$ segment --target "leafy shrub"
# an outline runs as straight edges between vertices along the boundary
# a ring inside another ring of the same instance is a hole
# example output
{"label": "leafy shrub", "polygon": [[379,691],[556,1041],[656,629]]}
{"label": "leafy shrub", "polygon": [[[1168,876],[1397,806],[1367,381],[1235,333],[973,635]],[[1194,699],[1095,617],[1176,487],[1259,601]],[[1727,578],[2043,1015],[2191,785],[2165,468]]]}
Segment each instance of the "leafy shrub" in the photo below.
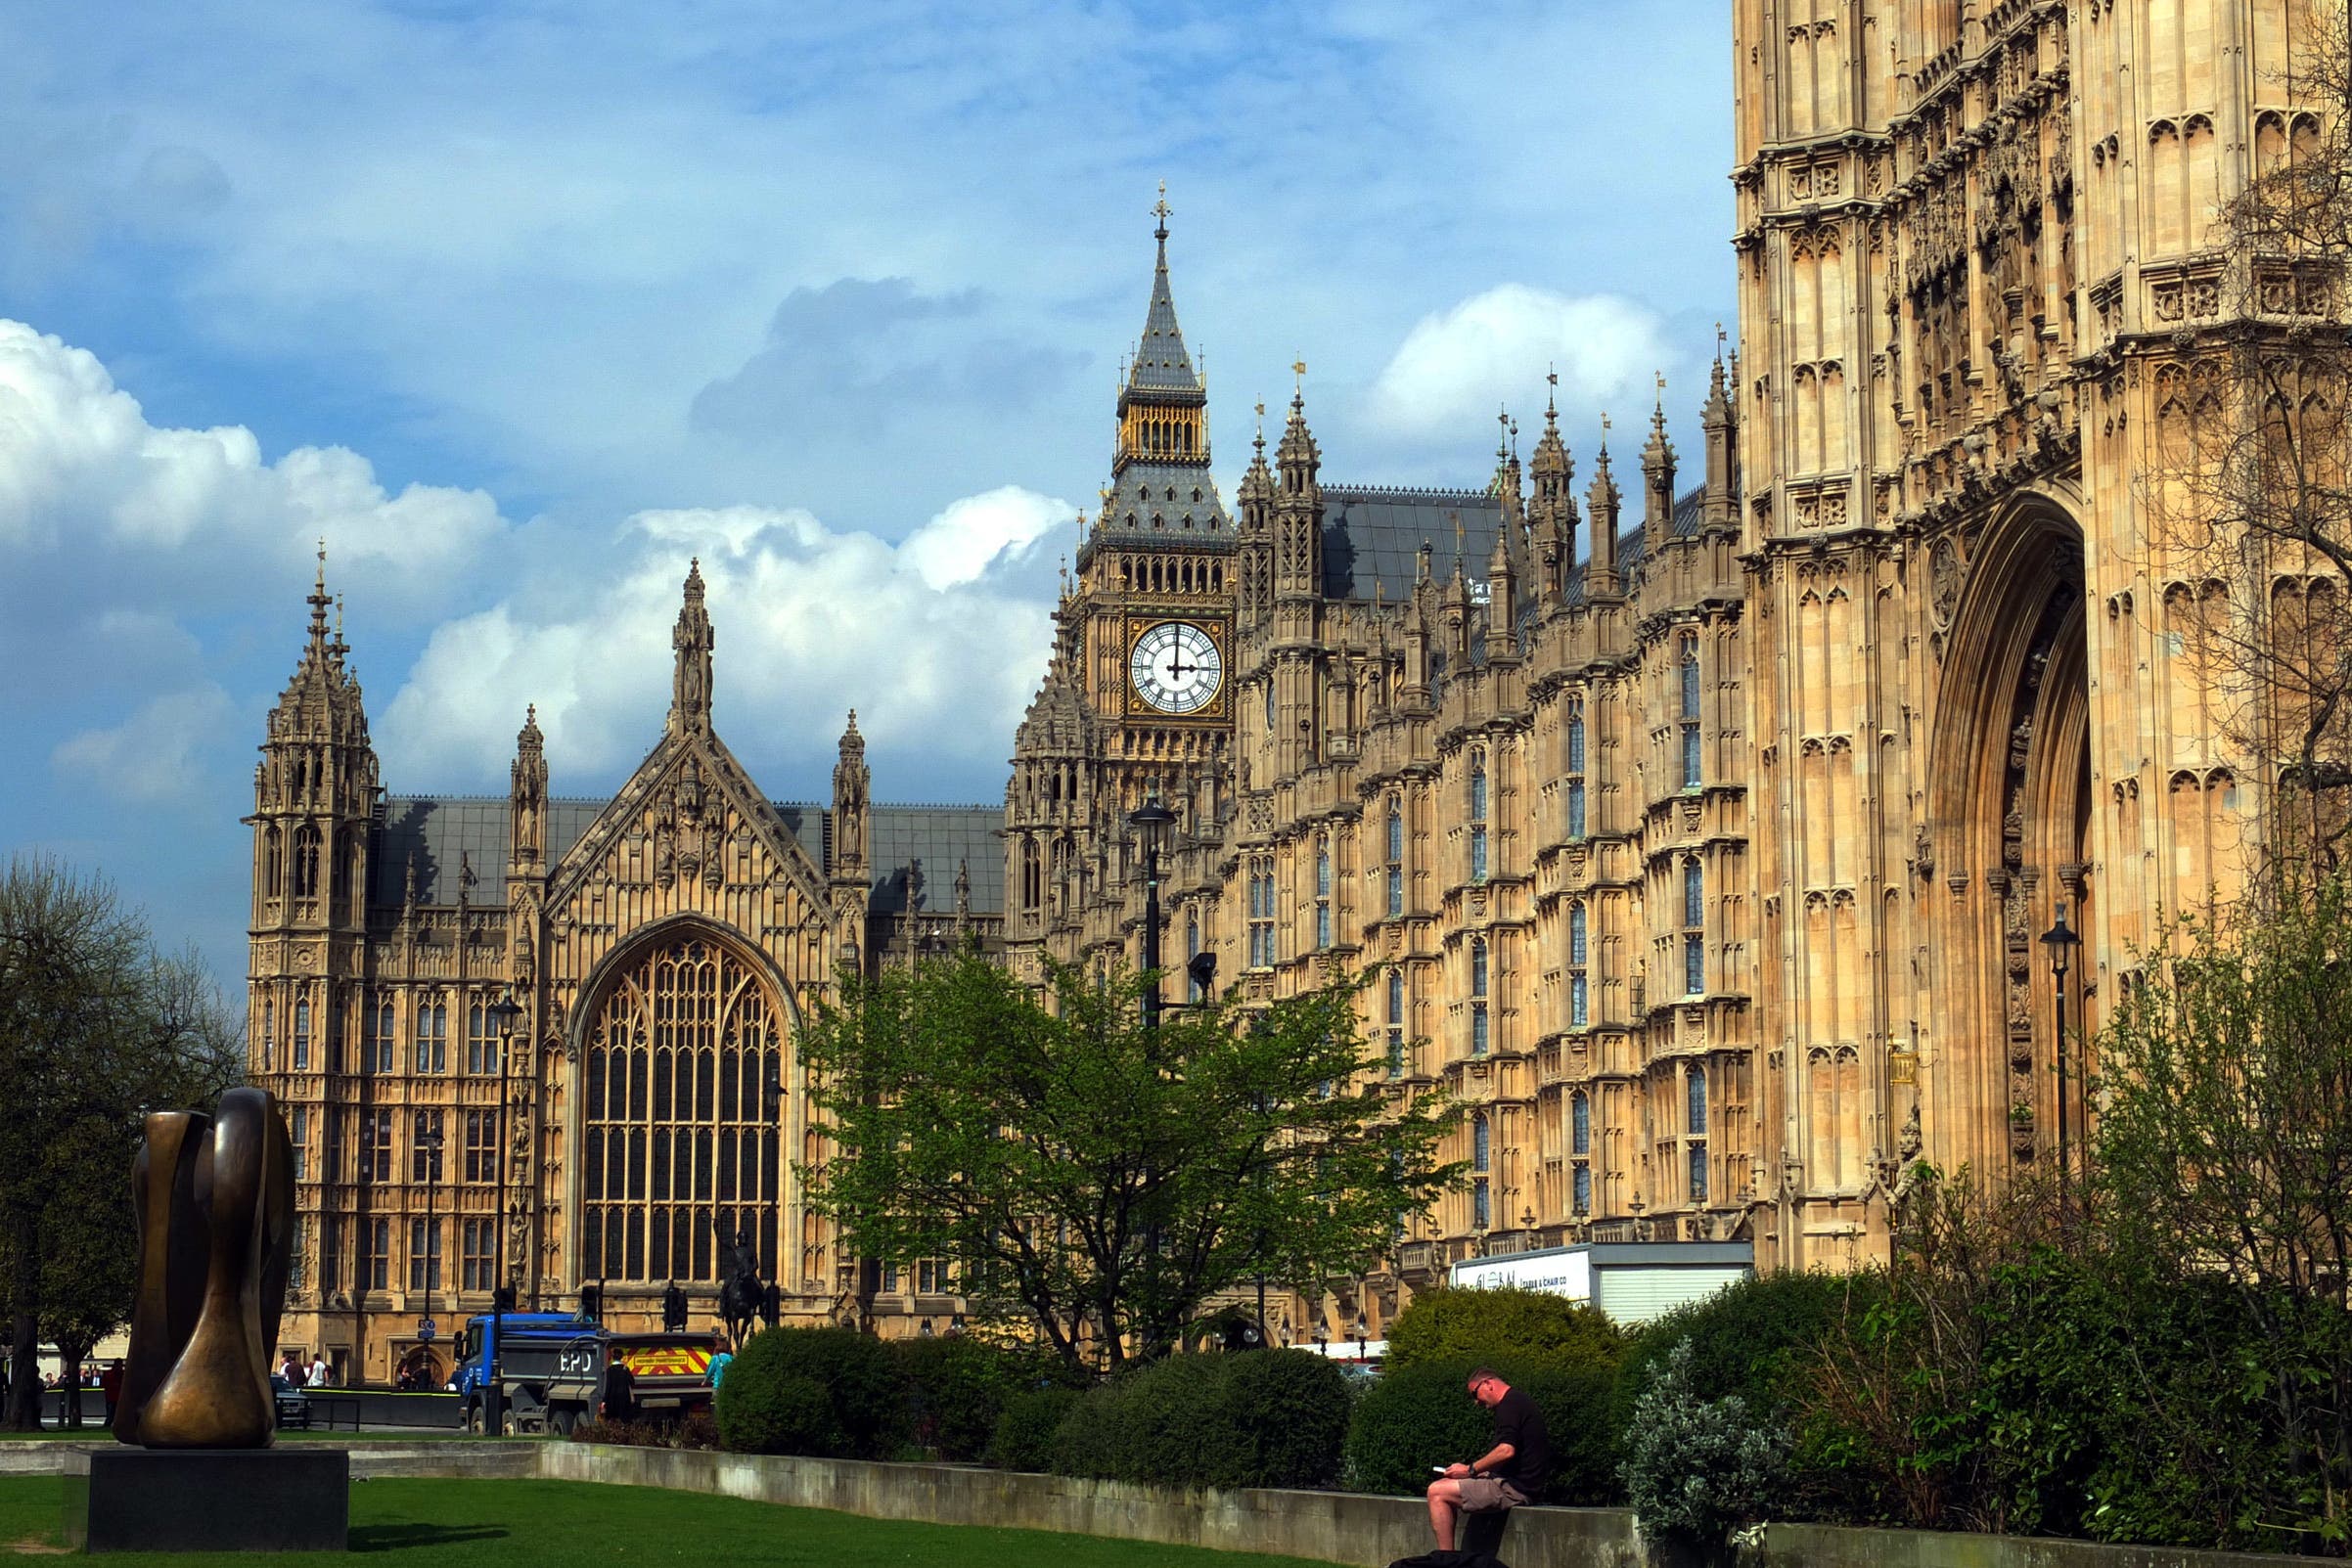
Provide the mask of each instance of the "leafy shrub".
{"label": "leafy shrub", "polygon": [[1809,1356],[1844,1316],[1849,1298],[1864,1305],[1883,1291],[1883,1276],[1841,1276],[1791,1272],[1744,1279],[1664,1315],[1640,1331],[1621,1362],[1610,1423],[1622,1440],[1631,1427],[1635,1404],[1676,1344],[1688,1344],[1688,1381],[1697,1397],[1710,1400],[1737,1393],[1763,1418],[1786,1423],[1809,1373]]}
{"label": "leafy shrub", "polygon": [[958,1462],[979,1459],[989,1446],[1008,1397],[1018,1388],[1015,1369],[1004,1352],[975,1339],[955,1335],[895,1341],[890,1346],[908,1394],[913,1441],[927,1457]]}
{"label": "leafy shrub", "polygon": [[679,1421],[592,1419],[576,1424],[567,1435],[571,1441],[600,1444],[695,1450],[715,1450],[721,1446],[713,1417],[707,1410],[696,1410]]}
{"label": "leafy shrub", "polygon": [[1425,1290],[1388,1327],[1386,1365],[1391,1369],[1438,1361],[1522,1357],[1580,1366],[1613,1365],[1621,1358],[1629,1337],[1601,1311],[1555,1294],[1519,1287],[1472,1288],[1453,1287]]}
{"label": "leafy shrub", "polygon": [[[720,1437],[731,1450],[871,1459],[892,1456],[911,1432],[906,1391],[897,1360],[883,1343],[848,1329],[779,1327],[753,1334],[733,1361],[715,1401]],[[800,1383],[812,1384],[822,1397],[821,1406]]]}
{"label": "leafy shrub", "polygon": [[985,1456],[990,1464],[1010,1471],[1044,1472],[1052,1467],[1056,1432],[1082,1396],[1078,1390],[1059,1385],[1018,1391],[1006,1400]]}
{"label": "leafy shrub", "polygon": [[1337,1475],[1351,1400],[1341,1371],[1328,1360],[1303,1351],[1257,1351],[1229,1355],[1172,1356],[1092,1390],[1071,1407],[1052,1439],[1052,1468],[1066,1475],[1183,1487],[1296,1487],[1326,1484]]}
{"label": "leafy shrub", "polygon": [[1781,1430],[1753,1419],[1745,1399],[1737,1393],[1710,1400],[1696,1395],[1691,1371],[1693,1356],[1687,1341],[1674,1343],[1637,1400],[1622,1473],[1629,1500],[1644,1533],[1704,1546],[1720,1546],[1733,1526],[1757,1518],[1785,1483],[1787,1439]]}
{"label": "leafy shrub", "polygon": [[838,1456],[849,1446],[834,1411],[832,1397],[822,1383],[791,1372],[748,1381],[739,1393],[738,1372],[732,1367],[717,1396],[717,1422],[723,1445],[733,1452]]}
{"label": "leafy shrub", "polygon": [[1617,1452],[1607,1416],[1616,1375],[1612,1367],[1563,1366],[1523,1357],[1462,1357],[1389,1370],[1357,1401],[1345,1439],[1343,1474],[1351,1489],[1396,1495],[1420,1495],[1430,1481],[1430,1466],[1475,1458],[1491,1446],[1493,1415],[1465,1392],[1469,1372],[1480,1365],[1490,1366],[1508,1384],[1526,1393],[1544,1418],[1556,1460],[1541,1501],[1585,1505],[1613,1501],[1617,1494]]}
{"label": "leafy shrub", "polygon": [[1217,1358],[1227,1364],[1221,1398],[1223,1421],[1234,1435],[1233,1462],[1222,1485],[1284,1488],[1326,1486],[1336,1480],[1353,1401],[1346,1376],[1336,1364],[1321,1356],[1299,1351],[1263,1350]]}

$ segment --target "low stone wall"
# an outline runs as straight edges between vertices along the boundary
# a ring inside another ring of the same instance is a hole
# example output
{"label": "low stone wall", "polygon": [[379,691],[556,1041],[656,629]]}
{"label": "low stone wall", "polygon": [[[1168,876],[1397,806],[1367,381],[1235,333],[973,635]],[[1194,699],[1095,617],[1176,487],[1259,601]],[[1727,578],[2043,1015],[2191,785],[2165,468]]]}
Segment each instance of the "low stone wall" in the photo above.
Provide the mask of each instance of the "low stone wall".
{"label": "low stone wall", "polygon": [[[536,1478],[541,1472],[538,1452],[549,1445],[538,1441],[457,1441],[430,1443],[354,1440],[343,1444],[317,1439],[287,1443],[285,1447],[341,1447],[350,1450],[352,1478],[408,1477],[499,1479]],[[86,1474],[90,1451],[114,1446],[102,1438],[93,1444],[68,1440],[0,1441],[0,1476]]]}
{"label": "low stone wall", "polygon": [[[951,1465],[892,1464],[596,1446],[562,1442],[543,1445],[541,1474],[547,1478],[653,1486],[886,1518],[1054,1531],[1312,1558],[1376,1568],[1430,1548],[1426,1505],[1412,1500],[1351,1494],[1264,1490],[1183,1491]],[[1642,1555],[1628,1512],[1615,1509],[1519,1509],[1500,1552],[1515,1568],[1641,1568]]]}

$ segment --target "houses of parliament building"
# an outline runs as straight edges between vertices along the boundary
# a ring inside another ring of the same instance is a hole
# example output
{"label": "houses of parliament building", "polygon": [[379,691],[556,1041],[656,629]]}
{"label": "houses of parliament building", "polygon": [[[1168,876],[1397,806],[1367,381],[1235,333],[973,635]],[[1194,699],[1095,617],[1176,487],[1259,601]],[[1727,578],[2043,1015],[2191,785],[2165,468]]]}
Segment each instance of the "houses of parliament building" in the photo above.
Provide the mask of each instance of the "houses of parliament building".
{"label": "houses of parliament building", "polygon": [[[1679,441],[1663,401],[1630,430],[1567,431],[1549,405],[1523,460],[1508,424],[1492,470],[1454,489],[1390,489],[1327,474],[1303,384],[1227,500],[1212,474],[1208,401],[1177,319],[1163,202],[1147,321],[1116,404],[1112,470],[1057,611],[1048,673],[1017,734],[1001,809],[877,806],[852,719],[827,804],[770,801],[711,728],[716,632],[688,572],[669,710],[644,765],[611,800],[559,798],[527,718],[503,800],[387,795],[322,587],[296,674],[270,718],[255,791],[250,1015],[254,1079],[284,1099],[299,1152],[300,1261],[285,1331],[373,1381],[388,1375],[427,1311],[485,1308],[494,1279],[553,1303],[595,1281],[619,1315],[649,1314],[667,1280],[714,1293],[713,1229],[748,1228],[791,1314],[918,1332],[958,1310],[945,1278],[862,1266],[802,1202],[795,1166],[823,1156],[793,1044],[806,1008],[844,962],[869,969],[972,935],[1016,967],[1137,951],[1142,900],[1128,814],[1155,799],[1177,815],[1162,879],[1165,952],[1211,952],[1248,1002],[1359,974],[1375,1079],[1453,1098],[1468,1175],[1376,1274],[1291,1310],[1351,1337],[1463,1256],[1590,1239],[1750,1239],[1762,1269],[1849,1268],[1884,1256],[1894,1183],[1916,1157],[2000,1180],[2053,1160],[2059,1121],[2084,1127],[2085,1039],[2167,914],[2228,892],[2276,825],[2278,766],[2224,718],[2205,632],[2243,591],[2179,544],[2160,474],[2182,431],[2229,396],[2231,332],[2313,326],[2338,303],[2328,288],[2239,288],[2214,229],[2217,206],[2344,111],[2297,97],[2299,53],[2341,22],[2317,0],[1734,0],[1738,333]],[[2314,574],[2284,560],[2253,591],[2299,593]],[[2057,1075],[2061,984],[2074,1070]],[[2044,937],[2080,934],[2062,976]]]}

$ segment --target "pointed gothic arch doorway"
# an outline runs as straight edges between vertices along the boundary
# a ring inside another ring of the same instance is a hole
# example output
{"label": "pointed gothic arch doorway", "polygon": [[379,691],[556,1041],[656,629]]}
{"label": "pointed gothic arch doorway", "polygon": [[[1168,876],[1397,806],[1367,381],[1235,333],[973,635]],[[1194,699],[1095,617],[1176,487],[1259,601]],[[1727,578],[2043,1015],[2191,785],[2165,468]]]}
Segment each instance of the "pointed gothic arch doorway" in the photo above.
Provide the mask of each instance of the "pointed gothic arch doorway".
{"label": "pointed gothic arch doorway", "polygon": [[[2072,930],[2093,930],[2089,702],[2083,533],[2069,509],[2054,498],[2032,495],[2011,506],[1980,534],[1945,632],[1934,720],[1927,819],[1932,830],[1927,1003],[1923,1023],[1934,1048],[1925,1064],[1920,1107],[1928,1155],[1947,1170],[1964,1163],[1984,1176],[2021,1175],[2056,1158],[2058,1115],[2056,986],[2043,937],[2063,904]],[[2083,1126],[2086,1016],[2079,980],[2090,966],[2077,959],[2067,979],[2067,1122],[2078,1139]],[[1936,577],[1949,581],[1950,540],[1935,545]]]}

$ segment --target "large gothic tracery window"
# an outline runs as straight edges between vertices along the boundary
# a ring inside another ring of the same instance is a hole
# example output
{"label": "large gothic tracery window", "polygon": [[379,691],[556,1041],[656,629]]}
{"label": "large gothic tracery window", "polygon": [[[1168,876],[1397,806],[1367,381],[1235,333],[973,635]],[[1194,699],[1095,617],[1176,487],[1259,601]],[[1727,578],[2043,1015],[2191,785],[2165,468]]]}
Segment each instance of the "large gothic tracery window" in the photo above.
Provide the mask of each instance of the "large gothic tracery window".
{"label": "large gothic tracery window", "polygon": [[778,1005],[751,968],[730,950],[703,937],[687,936],[648,953],[610,989],[587,1031],[584,1068],[582,1277],[589,1279],[711,1281],[717,1278],[715,1226],[749,1232],[764,1274],[774,1278],[780,1183],[779,1106],[770,1086],[781,1086],[783,1023]]}

